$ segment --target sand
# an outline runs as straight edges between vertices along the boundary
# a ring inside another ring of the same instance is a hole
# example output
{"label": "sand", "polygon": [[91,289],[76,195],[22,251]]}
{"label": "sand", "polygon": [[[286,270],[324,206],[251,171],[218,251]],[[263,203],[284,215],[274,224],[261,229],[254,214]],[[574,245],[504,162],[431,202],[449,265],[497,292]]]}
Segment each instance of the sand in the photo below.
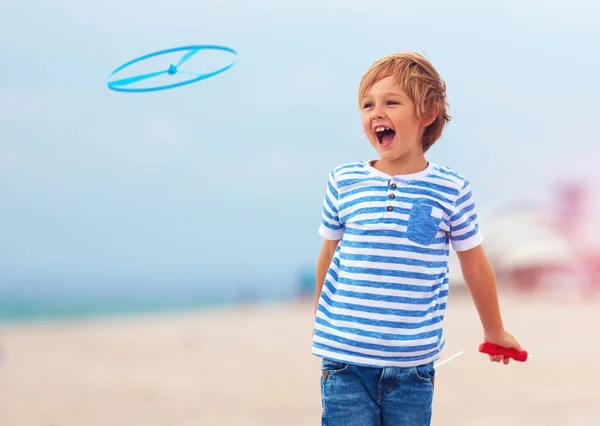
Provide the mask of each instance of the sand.
{"label": "sand", "polygon": [[[102,320],[59,324],[4,325],[0,327],[0,426],[117,426],[280,425],[320,425],[319,360],[310,354],[312,307],[309,302],[218,310],[174,315]],[[502,304],[506,326],[534,356],[527,363],[495,364],[476,351],[482,337],[477,315],[468,295],[457,293],[451,296],[446,324],[448,342],[443,358],[464,349],[463,355],[437,369],[433,426],[486,425],[600,426],[600,300],[561,300],[553,298],[502,296]]]}

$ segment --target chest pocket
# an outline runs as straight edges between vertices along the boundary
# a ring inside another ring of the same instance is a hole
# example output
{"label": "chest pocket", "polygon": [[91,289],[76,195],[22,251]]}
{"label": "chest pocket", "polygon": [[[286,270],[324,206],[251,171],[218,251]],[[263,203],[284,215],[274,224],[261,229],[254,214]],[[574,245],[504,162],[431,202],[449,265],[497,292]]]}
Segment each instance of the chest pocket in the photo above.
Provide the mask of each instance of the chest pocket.
{"label": "chest pocket", "polygon": [[436,206],[435,202],[427,200],[416,200],[411,209],[409,221],[407,228],[406,235],[409,240],[422,245],[429,245],[435,243],[438,232],[442,229],[443,219],[443,212],[441,208]]}

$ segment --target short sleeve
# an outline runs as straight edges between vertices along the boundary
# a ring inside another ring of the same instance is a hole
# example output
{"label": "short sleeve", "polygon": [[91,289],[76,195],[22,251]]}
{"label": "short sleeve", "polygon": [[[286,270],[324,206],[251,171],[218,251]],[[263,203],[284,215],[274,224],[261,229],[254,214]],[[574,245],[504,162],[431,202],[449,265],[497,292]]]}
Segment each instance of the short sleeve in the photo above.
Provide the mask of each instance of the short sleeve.
{"label": "short sleeve", "polygon": [[450,219],[450,241],[455,251],[465,251],[476,247],[483,242],[483,237],[480,231],[478,217],[470,183],[466,182],[459,194],[455,203],[453,213]]}
{"label": "short sleeve", "polygon": [[332,170],[329,177],[323,204],[322,209],[322,214],[321,223],[318,232],[323,238],[330,240],[340,240],[344,233],[344,227],[339,218],[339,194],[336,181]]}

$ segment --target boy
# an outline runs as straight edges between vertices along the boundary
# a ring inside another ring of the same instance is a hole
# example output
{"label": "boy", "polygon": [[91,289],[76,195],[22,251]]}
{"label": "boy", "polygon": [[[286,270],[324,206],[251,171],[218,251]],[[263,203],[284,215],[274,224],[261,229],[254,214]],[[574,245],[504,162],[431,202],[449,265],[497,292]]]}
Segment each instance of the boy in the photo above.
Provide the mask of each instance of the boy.
{"label": "boy", "polygon": [[[329,175],[319,234],[325,239],[317,263],[317,289],[312,353],[323,358],[321,384],[323,425],[334,426],[370,425],[430,426],[433,399],[434,365],[445,343],[442,326],[448,292],[448,258],[450,243],[458,255],[462,272],[480,316],[486,342],[521,349],[514,337],[504,330],[499,308],[494,272],[481,245],[482,241],[469,181],[449,168],[435,165],[426,160],[425,153],[441,136],[444,126],[449,120],[444,82],[430,63],[418,54],[408,52],[387,56],[374,63],[361,80],[358,97],[364,132],[380,159],[346,164],[335,168]],[[491,361],[509,363],[501,356],[490,356]]]}

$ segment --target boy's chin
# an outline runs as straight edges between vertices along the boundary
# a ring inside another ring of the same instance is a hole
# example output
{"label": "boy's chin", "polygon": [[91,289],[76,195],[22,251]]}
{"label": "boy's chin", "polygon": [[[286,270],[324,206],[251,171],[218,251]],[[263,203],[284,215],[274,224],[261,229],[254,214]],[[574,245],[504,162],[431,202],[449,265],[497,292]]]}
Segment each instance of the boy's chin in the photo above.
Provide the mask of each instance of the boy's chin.
{"label": "boy's chin", "polygon": [[376,150],[379,155],[382,159],[397,159],[397,158],[402,156],[402,153],[398,153],[397,150],[392,150],[379,147],[376,147]]}
{"label": "boy's chin", "polygon": [[381,160],[392,163],[401,160],[406,156],[407,152],[392,152],[384,150],[378,150],[378,153]]}

